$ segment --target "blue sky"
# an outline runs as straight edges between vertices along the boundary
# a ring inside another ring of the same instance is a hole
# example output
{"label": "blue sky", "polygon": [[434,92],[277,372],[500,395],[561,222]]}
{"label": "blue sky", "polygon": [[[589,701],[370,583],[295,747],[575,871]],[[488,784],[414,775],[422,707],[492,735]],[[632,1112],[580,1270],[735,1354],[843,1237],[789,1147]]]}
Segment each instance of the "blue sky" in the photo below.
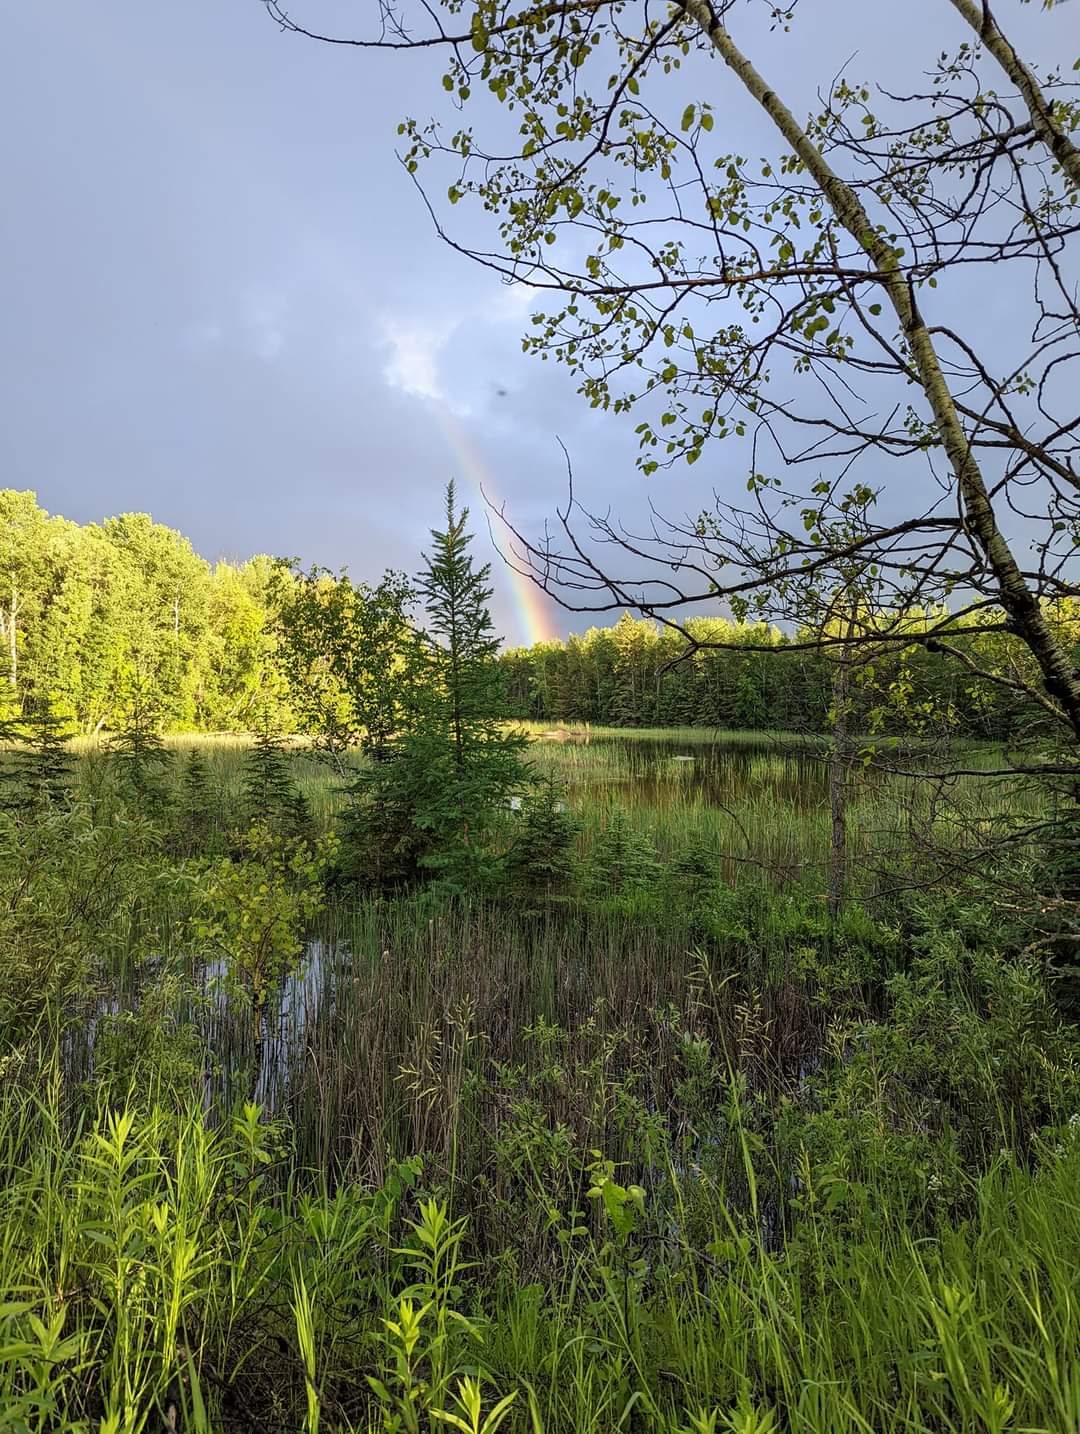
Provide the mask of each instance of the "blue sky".
{"label": "blue sky", "polygon": [[[593,506],[640,515],[649,496],[674,512],[697,508],[724,473],[713,464],[647,482],[634,469],[633,423],[589,412],[565,371],[520,355],[530,300],[441,246],[394,152],[398,119],[439,108],[438,66],[431,56],[392,57],[333,50],[279,34],[257,0],[189,0],[170,6],[139,0],[38,0],[6,7],[0,77],[0,156],[5,190],[0,223],[0,367],[5,417],[0,433],[0,484],[36,490],[44,507],[81,521],[141,509],[184,531],[208,558],[269,551],[372,576],[388,564],[411,568],[451,475],[470,483],[439,414],[450,410],[517,521],[534,531],[563,497],[564,462],[556,436],[570,448],[581,492]],[[914,74],[961,34],[945,0],[915,0],[903,7],[835,0],[803,8],[801,34],[767,54],[770,71],[802,107],[856,49],[858,71]],[[1067,5],[1049,16],[999,0],[1012,32],[1049,54],[1065,28],[1075,49],[1076,17]],[[367,8],[344,0],[293,0],[296,16],[345,32]],[[499,577],[496,615],[511,638],[521,637],[506,579]],[[754,115],[733,108],[727,119],[748,144],[756,142]]]}

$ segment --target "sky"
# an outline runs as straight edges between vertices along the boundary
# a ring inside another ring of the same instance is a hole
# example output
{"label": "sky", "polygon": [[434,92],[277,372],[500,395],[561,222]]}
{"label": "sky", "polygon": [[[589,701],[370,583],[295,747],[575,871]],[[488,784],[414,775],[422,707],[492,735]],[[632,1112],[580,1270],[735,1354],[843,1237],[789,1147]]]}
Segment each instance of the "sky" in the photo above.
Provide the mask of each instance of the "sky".
{"label": "sky", "polygon": [[[44,508],[81,522],[138,510],[184,532],[209,560],[268,551],[373,579],[388,565],[412,571],[452,476],[475,512],[479,553],[495,558],[495,622],[512,642],[532,640],[583,623],[522,589],[499,564],[487,537],[478,485],[524,529],[537,534],[565,496],[564,443],[573,459],[577,489],[590,508],[640,516],[651,498],[671,512],[697,511],[723,475],[713,463],[647,480],[634,468],[634,422],[589,410],[566,370],[521,355],[531,298],[443,247],[395,153],[398,120],[439,110],[439,68],[430,55],[392,56],[326,48],[278,32],[257,0],[104,0],[2,0],[4,41],[0,65],[0,390],[0,486],[35,489]],[[798,40],[782,41],[767,56],[773,81],[804,108],[854,50],[862,72],[914,75],[962,34],[946,0],[911,0],[901,8],[873,0],[805,0]],[[1066,6],[1049,15],[1002,0],[1012,34],[1049,56],[1066,26],[1074,50],[1078,17]],[[294,18],[346,33],[374,8],[351,0],[291,0]],[[720,120],[749,145],[757,141],[754,114],[720,106]]]}

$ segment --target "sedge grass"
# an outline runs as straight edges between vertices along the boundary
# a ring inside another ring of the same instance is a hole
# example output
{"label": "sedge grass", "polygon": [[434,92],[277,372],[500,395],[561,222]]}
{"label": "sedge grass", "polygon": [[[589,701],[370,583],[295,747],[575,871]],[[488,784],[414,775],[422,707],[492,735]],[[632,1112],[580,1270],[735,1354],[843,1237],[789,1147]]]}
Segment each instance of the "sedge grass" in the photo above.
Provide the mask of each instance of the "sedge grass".
{"label": "sedge grass", "polygon": [[[96,1058],[81,1007],[56,1046],[24,1033],[4,1057],[0,1105],[0,1423],[15,1430],[138,1434],[163,1427],[171,1400],[193,1430],[388,1430],[474,1427],[489,1417],[522,1434],[620,1430],[665,1434],[1074,1433],[1080,1420],[1080,1336],[1071,1278],[1080,1257],[1080,1136],[1068,1073],[1038,1122],[1054,1130],[1013,1140],[1013,1113],[993,1100],[933,1105],[931,1058],[911,1074],[902,1047],[936,1039],[948,1058],[952,1031],[886,1026],[885,977],[908,963],[882,883],[902,884],[928,848],[978,848],[1018,818],[1012,790],[962,780],[943,793],[902,774],[852,774],[848,843],[857,900],[840,924],[825,921],[820,870],[829,832],[822,773],[813,752],[679,743],[592,734],[589,743],[544,743],[534,760],[562,781],[578,820],[582,900],[538,905],[369,898],[333,905],[272,1019],[264,1110],[251,1106],[250,1021],[215,997],[199,1005],[201,970],[156,868],[100,936],[98,976],[124,997],[121,954],[164,962],[178,990],[215,1069],[193,1074],[156,1047],[136,1086]],[[226,808],[239,792],[243,741],[176,739],[179,753],[201,752]],[[293,768],[323,821],[338,803],[333,774],[300,749]],[[620,823],[647,847],[641,883],[603,866]],[[162,985],[162,966],[147,966],[128,1013],[144,1038],[164,1029],[145,991]],[[1034,1022],[1017,1019],[1006,1035],[1041,1070],[1057,1059]],[[957,1155],[961,1116],[979,1126],[990,1161]],[[1001,1035],[982,1049],[987,1091],[1007,1053]],[[61,944],[72,923],[58,888],[47,934]],[[969,1018],[990,1022],[1001,994],[973,994]],[[962,993],[973,977],[961,960],[935,980]],[[830,1070],[843,1099],[834,1110],[816,1080]],[[966,1007],[944,1007],[962,1041]]]}
{"label": "sedge grass", "polygon": [[[875,1219],[861,1238],[832,1217],[852,1188],[808,1177],[799,1239],[775,1250],[715,1192],[704,1243],[691,1247],[676,1234],[659,1246],[647,1239],[648,1194],[641,1226],[574,1230],[543,1284],[468,1267],[470,1231],[430,1206],[414,1207],[396,1170],[379,1188],[352,1182],[333,1191],[291,1163],[287,1131],[268,1128],[251,1109],[214,1124],[198,1109],[114,1108],[62,1138],[55,1082],[33,1100],[6,1098],[0,1108],[0,1407],[10,1430],[161,1430],[171,1399],[198,1429],[388,1430],[399,1386],[384,1350],[406,1307],[422,1324],[418,1429],[440,1428],[472,1378],[484,1412],[503,1404],[506,1430],[569,1434],[636,1428],[667,1434],[713,1430],[831,1434],[837,1431],[1068,1434],[1080,1418],[1080,1330],[1072,1277],[1080,1257],[1080,1140],[1067,1132],[1032,1171],[1004,1158],[974,1183],[969,1218],[940,1217],[930,1233],[914,1236],[886,1186],[870,1191]],[[684,1194],[685,1176],[667,1174],[676,1199]],[[426,1245],[408,1230],[413,1218],[435,1243]],[[410,1287],[426,1295],[423,1311],[403,1295]],[[452,1238],[463,1251],[442,1274]]]}
{"label": "sedge grass", "polygon": [[[537,723],[523,724],[534,738],[529,759],[535,774],[561,784],[581,828],[577,856],[586,863],[616,811],[651,842],[665,863],[694,852],[712,861],[731,885],[760,882],[782,887],[803,884],[823,895],[830,856],[831,823],[826,766],[827,741],[811,734],[722,731],[703,729],[571,729],[568,740],[544,741],[543,735],[562,737],[568,730]],[[1046,813],[1047,797],[1037,785],[1010,779],[928,779],[899,761],[895,773],[886,758],[882,766],[854,764],[848,771],[847,860],[853,898],[866,899],[899,882],[915,863],[924,878],[937,867],[950,874],[963,864],[965,851],[983,852],[1035,825]],[[171,775],[178,791],[187,759],[196,752],[206,765],[217,802],[224,813],[237,808],[243,780],[243,758],[252,741],[242,734],[170,736],[166,745],[176,758]],[[343,805],[343,773],[321,759],[308,743],[297,739],[290,744],[290,774],[319,827],[328,827]],[[964,748],[964,768],[993,770],[1001,760],[993,747]],[[100,757],[100,743],[86,738],[79,745],[84,786]]]}

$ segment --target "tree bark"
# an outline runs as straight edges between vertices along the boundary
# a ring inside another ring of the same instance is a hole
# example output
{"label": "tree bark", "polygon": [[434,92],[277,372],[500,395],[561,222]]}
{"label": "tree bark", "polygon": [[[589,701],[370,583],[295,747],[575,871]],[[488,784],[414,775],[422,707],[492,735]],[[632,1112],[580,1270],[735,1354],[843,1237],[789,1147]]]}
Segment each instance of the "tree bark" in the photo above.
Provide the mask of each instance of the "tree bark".
{"label": "tree bark", "polygon": [[977,4],[972,0],[949,0],[953,7],[977,34],[986,50],[997,62],[1018,91],[1027,109],[1034,132],[1050,151],[1073,188],[1080,188],[1080,152],[1061,127],[1054,115],[1052,102],[1048,101],[1034,74],[1017,53],[998,25],[986,3]]}
{"label": "tree bark", "polygon": [[[833,739],[829,762],[829,791],[831,826],[827,903],[829,915],[834,919],[841,913],[845,896],[847,869],[847,773],[850,761],[849,740],[849,709],[851,653],[846,643],[840,648],[833,680]],[[848,640],[853,635],[854,621],[850,616],[847,621]]]}
{"label": "tree bark", "polygon": [[907,339],[917,377],[931,409],[937,432],[957,482],[967,528],[994,578],[1000,600],[1014,632],[1025,642],[1038,664],[1046,691],[1058,702],[1080,742],[1080,675],[1054,634],[1038,600],[1026,582],[1008,542],[1000,530],[981,470],[970,446],[930,334],[916,302],[914,290],[901,271],[895,251],[874,227],[857,193],[830,166],[824,155],[731,37],[705,0],[680,0],[685,13],[692,18],[745,88],[764,110],[821,189],[837,219],[868,256]]}

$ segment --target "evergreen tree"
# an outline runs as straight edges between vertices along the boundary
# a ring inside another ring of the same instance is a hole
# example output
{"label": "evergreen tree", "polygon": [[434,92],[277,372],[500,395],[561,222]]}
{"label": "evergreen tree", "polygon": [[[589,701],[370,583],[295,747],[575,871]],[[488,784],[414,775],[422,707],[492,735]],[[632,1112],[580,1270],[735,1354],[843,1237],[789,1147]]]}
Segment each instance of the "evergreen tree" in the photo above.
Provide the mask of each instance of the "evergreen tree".
{"label": "evergreen tree", "polygon": [[191,854],[204,852],[216,827],[219,810],[208,765],[202,752],[195,748],[189,755],[181,774],[178,816],[182,845]]}
{"label": "evergreen tree", "polygon": [[499,643],[490,620],[490,565],[476,566],[469,550],[468,509],[457,511],[454,484],[447,487],[445,530],[432,530],[433,546],[416,584],[426,611],[422,666],[407,727],[392,741],[386,759],[361,772],[353,788],[356,801],[348,824],[370,873],[380,879],[406,879],[426,870],[461,888],[492,870],[491,838],[512,794],[525,789],[528,779],[523,757],[525,738],[501,729],[506,690],[497,661]]}
{"label": "evergreen tree", "polygon": [[535,785],[522,802],[516,832],[505,859],[505,875],[511,894],[527,898],[551,898],[569,883],[575,868],[575,842],[581,825],[569,811],[564,790],[549,776]]}
{"label": "evergreen tree", "polygon": [[445,531],[432,530],[433,551],[424,555],[425,567],[415,584],[425,606],[427,621],[427,649],[431,682],[428,689],[429,717],[439,714],[452,742],[455,767],[464,773],[475,751],[489,744],[498,733],[495,714],[501,709],[501,680],[496,662],[499,646],[487,605],[493,594],[488,563],[477,570],[468,549],[473,537],[465,530],[469,514],[467,507],[457,513],[454,482],[447,484]]}
{"label": "evergreen tree", "polygon": [[591,882],[594,895],[603,897],[629,889],[645,889],[656,880],[660,872],[660,865],[652,839],[647,831],[634,826],[623,809],[616,806],[611,809],[607,822],[596,840],[591,857]]}
{"label": "evergreen tree", "polygon": [[0,806],[22,818],[35,817],[69,801],[72,793],[74,764],[68,745],[72,732],[49,697],[39,697],[29,703],[28,711],[19,719],[8,717],[0,721],[0,742],[6,749],[7,760],[0,772],[4,789],[0,797]]}
{"label": "evergreen tree", "polygon": [[136,677],[130,684],[128,701],[121,725],[108,741],[109,758],[123,796],[143,815],[152,817],[162,815],[170,800],[164,779],[172,761],[160,734],[158,714],[145,683]]}
{"label": "evergreen tree", "polygon": [[248,824],[257,823],[265,828],[294,834],[308,826],[308,814],[306,805],[293,780],[283,737],[274,730],[268,705],[262,704],[257,712],[252,746],[244,757],[242,783],[242,808]]}
{"label": "evergreen tree", "polygon": [[760,665],[752,656],[746,655],[741,660],[735,694],[734,719],[738,728],[756,730],[767,725],[767,713],[765,705]]}

